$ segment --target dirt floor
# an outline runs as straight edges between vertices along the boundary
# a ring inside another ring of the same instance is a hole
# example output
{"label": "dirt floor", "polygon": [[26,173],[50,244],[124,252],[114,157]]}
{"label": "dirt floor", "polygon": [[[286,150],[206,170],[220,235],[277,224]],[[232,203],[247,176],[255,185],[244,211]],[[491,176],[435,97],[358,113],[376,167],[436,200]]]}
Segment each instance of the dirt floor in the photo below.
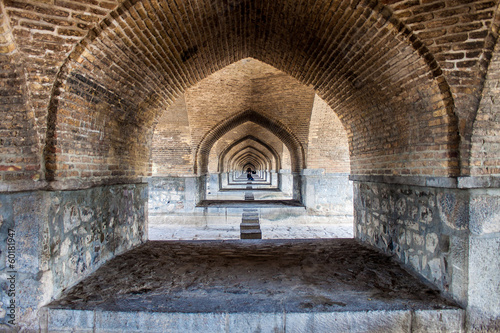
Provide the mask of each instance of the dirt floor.
{"label": "dirt floor", "polygon": [[60,299],[50,304],[50,308],[61,308],[121,311],[183,312],[296,312],[419,309],[441,309],[454,308],[455,304],[441,297],[438,292],[405,271],[389,257],[362,245],[353,239],[313,239],[307,240],[242,240],[220,241],[151,241],[108,262],[89,277],[69,291]]}

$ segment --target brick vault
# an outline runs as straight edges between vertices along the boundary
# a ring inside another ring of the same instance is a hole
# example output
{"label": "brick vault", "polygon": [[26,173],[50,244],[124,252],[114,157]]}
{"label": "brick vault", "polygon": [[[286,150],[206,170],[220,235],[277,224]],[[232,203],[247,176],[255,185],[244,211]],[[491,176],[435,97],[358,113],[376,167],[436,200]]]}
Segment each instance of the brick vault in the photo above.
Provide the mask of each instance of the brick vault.
{"label": "brick vault", "polygon": [[229,173],[257,168],[260,177],[285,192],[312,215],[332,216],[345,206],[340,202],[319,200],[323,193],[352,202],[355,238],[393,256],[465,309],[464,331],[500,331],[500,179],[499,91],[498,1],[482,0],[211,0],[2,0],[0,6],[0,255],[0,328],[9,329],[10,271],[15,271],[16,329],[39,330],[42,308],[114,257],[146,242],[151,193],[175,187],[179,197],[172,209],[186,214],[206,198],[207,186],[231,181]]}

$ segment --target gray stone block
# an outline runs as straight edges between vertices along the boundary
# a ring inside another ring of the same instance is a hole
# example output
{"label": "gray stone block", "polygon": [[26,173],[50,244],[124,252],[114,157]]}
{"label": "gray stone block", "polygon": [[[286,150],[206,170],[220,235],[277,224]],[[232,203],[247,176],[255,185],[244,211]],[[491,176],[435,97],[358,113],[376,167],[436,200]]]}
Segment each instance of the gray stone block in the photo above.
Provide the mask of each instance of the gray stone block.
{"label": "gray stone block", "polygon": [[284,313],[228,313],[228,318],[227,333],[238,332],[248,332],[271,333],[284,333]]}
{"label": "gray stone block", "polygon": [[287,333],[328,333],[335,332],[364,333],[405,333],[410,332],[410,325],[411,317],[409,311],[352,311],[348,312],[316,313],[286,313],[286,326],[285,328]]}
{"label": "gray stone block", "polygon": [[77,310],[55,309],[47,309],[47,328],[48,332],[74,332],[75,327],[81,332],[93,332],[94,326],[94,312],[90,310]]}
{"label": "gray stone block", "polygon": [[413,315],[412,325],[411,333],[425,333],[429,332],[442,333],[460,333],[465,332],[465,311],[458,309],[445,309],[441,310],[416,310]]}

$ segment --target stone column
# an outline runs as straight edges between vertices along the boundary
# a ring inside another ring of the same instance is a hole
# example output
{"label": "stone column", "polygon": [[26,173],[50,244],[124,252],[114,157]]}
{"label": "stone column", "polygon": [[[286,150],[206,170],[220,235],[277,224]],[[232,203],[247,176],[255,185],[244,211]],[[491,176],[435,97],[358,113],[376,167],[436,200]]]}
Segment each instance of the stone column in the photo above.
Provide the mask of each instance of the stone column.
{"label": "stone column", "polygon": [[470,204],[469,209],[470,217],[469,226],[470,234],[468,244],[468,291],[467,318],[471,331],[482,331],[500,332],[500,188],[493,189],[470,189]]}

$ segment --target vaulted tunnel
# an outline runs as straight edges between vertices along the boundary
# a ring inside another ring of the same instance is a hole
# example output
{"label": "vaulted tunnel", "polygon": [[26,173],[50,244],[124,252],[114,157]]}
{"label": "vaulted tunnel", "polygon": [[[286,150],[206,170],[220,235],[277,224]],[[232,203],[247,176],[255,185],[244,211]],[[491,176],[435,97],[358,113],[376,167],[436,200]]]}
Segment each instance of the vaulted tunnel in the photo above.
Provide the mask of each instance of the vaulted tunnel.
{"label": "vaulted tunnel", "polygon": [[[210,189],[222,189],[238,177],[219,177],[223,172],[240,172],[249,166],[264,172],[260,176],[299,204],[309,218],[352,218],[355,239],[390,255],[459,305],[452,320],[441,322],[440,331],[500,331],[500,229],[498,221],[500,172],[497,93],[499,65],[498,26],[498,1],[471,1],[229,0],[202,1],[140,0],[50,1],[2,0],[0,7],[0,177],[1,290],[9,290],[7,281],[9,246],[16,241],[16,322],[10,324],[7,306],[14,299],[6,293],[1,294],[0,328],[35,330],[59,323],[45,306],[119,255],[147,242],[150,226],[178,222],[208,225],[221,207],[200,206]],[[412,312],[407,315],[413,327],[435,315]],[[374,326],[381,322],[364,318]]]}

